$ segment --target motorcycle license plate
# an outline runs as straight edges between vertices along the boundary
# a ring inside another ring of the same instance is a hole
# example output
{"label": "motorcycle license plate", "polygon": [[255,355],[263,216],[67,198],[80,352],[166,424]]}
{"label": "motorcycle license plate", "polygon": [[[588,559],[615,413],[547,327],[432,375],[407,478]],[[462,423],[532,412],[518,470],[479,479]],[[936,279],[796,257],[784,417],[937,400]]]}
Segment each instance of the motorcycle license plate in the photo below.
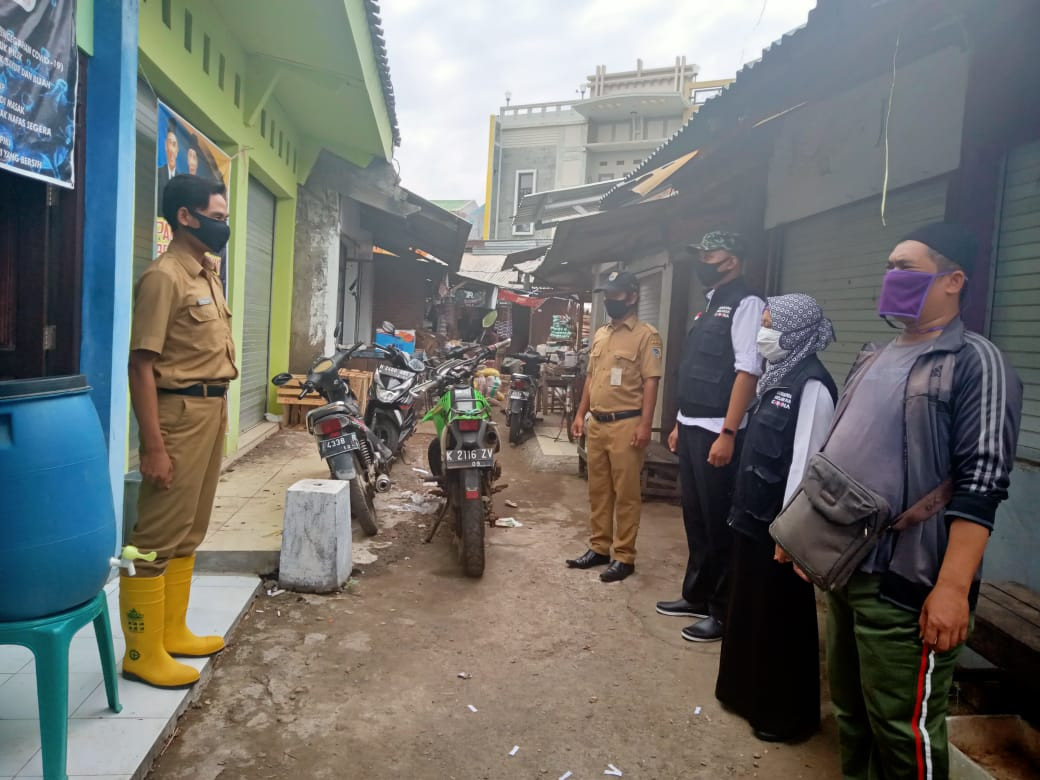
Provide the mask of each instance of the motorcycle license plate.
{"label": "motorcycle license plate", "polygon": [[347,452],[354,451],[359,449],[359,445],[356,433],[349,433],[341,436],[327,439],[319,440],[318,444],[320,456],[324,459]]}
{"label": "motorcycle license plate", "polygon": [[510,395],[510,400],[527,400],[526,394],[521,392],[512,392]]}
{"label": "motorcycle license plate", "polygon": [[490,468],[493,464],[493,448],[478,448],[470,450],[448,450],[446,456],[446,464],[448,469],[477,468]]}

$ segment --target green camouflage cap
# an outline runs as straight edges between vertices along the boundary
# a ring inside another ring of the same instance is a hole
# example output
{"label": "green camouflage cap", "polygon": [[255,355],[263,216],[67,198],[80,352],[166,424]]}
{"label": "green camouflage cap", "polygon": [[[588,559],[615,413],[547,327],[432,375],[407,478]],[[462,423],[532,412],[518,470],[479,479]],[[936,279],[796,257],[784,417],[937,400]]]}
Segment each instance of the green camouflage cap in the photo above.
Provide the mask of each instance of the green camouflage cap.
{"label": "green camouflage cap", "polygon": [[721,231],[713,231],[706,234],[699,243],[689,245],[688,249],[692,252],[707,252],[717,250],[725,250],[739,257],[743,256],[745,249],[744,243],[740,235],[736,233]]}

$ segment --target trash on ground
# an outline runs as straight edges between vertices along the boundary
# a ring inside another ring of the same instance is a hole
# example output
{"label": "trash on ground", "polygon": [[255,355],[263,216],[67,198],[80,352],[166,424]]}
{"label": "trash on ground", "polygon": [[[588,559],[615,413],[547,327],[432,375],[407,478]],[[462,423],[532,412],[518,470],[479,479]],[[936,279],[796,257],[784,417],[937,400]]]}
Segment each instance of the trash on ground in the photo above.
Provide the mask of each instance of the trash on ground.
{"label": "trash on ground", "polygon": [[391,505],[387,507],[390,511],[407,512],[417,512],[421,514],[432,514],[437,512],[440,508],[440,502],[437,498],[405,490],[400,497],[406,503]]}
{"label": "trash on ground", "polygon": [[417,473],[424,475],[430,475],[430,473],[432,473],[425,469],[417,467],[413,467],[412,470]]}
{"label": "trash on ground", "polygon": [[608,764],[608,769],[604,771],[604,775],[614,776],[618,777],[622,777],[623,775],[622,771],[612,764]]}
{"label": "trash on ground", "polygon": [[694,711],[694,716],[699,716],[702,712],[702,708],[699,706],[697,706]]}
{"label": "trash on ground", "polygon": [[457,677],[461,679],[471,679],[472,677],[471,673],[465,672],[461,672],[457,674]]}
{"label": "trash on ground", "polygon": [[498,518],[495,523],[496,527],[501,527],[516,528],[523,527],[523,524],[512,517],[507,517],[505,518]]}
{"label": "trash on ground", "polygon": [[267,591],[267,595],[270,597],[275,597],[282,594],[286,592],[286,590],[279,588],[275,588]]}
{"label": "trash on ground", "polygon": [[512,749],[509,754],[510,756],[514,756],[518,753],[519,749],[519,745],[515,745]]}
{"label": "trash on ground", "polygon": [[477,708],[471,704],[467,705],[469,710],[474,713],[478,712]]}
{"label": "trash on ground", "polygon": [[507,507],[514,508],[518,508],[519,504],[514,501],[510,500],[507,500],[504,502]]}
{"label": "trash on ground", "polygon": [[563,775],[560,776],[559,780],[569,780],[567,779],[573,776],[573,773],[570,771],[566,771]]}

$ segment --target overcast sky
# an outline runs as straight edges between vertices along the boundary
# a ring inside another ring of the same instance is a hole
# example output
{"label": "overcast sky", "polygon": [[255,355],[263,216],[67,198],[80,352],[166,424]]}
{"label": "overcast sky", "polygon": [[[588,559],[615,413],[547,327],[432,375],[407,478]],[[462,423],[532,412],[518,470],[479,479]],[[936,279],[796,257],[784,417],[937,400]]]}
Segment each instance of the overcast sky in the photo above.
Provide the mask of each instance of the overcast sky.
{"label": "overcast sky", "polygon": [[788,31],[804,23],[816,0],[518,0],[382,0],[381,7],[403,144],[395,151],[404,186],[429,199],[484,199],[489,118],[504,102],[504,93],[509,89],[514,104],[577,99],[576,88],[602,63],[610,71],[634,69],[638,57],[649,67],[673,66],[676,55],[700,66],[700,80],[731,77],[743,63],[759,58],[761,50]]}

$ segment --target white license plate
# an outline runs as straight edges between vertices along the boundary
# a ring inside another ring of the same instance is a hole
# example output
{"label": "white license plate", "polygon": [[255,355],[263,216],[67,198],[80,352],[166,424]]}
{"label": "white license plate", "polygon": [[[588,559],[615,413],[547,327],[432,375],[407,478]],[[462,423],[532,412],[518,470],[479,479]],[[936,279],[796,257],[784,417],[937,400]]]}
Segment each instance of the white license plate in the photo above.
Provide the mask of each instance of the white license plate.
{"label": "white license plate", "polygon": [[318,441],[319,453],[322,458],[327,458],[347,452],[354,451],[359,449],[359,445],[356,433],[351,433],[337,437]]}
{"label": "white license plate", "polygon": [[446,455],[446,464],[449,469],[474,468],[490,468],[493,464],[493,450],[490,448],[478,448],[470,450],[449,450]]}

